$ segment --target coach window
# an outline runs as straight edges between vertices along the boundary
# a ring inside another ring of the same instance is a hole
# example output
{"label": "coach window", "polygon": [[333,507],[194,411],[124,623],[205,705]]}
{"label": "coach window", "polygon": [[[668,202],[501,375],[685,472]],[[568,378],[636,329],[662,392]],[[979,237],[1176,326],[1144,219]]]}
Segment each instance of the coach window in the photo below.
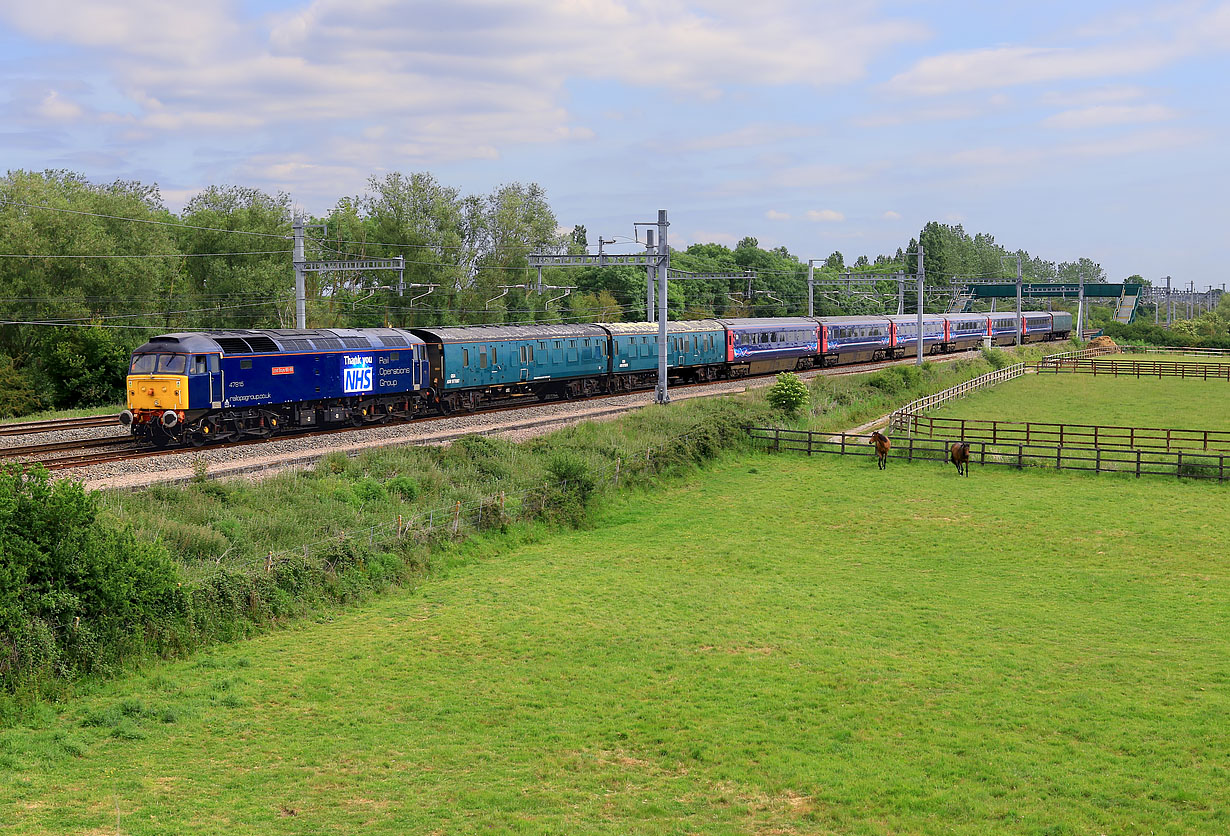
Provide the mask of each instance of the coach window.
{"label": "coach window", "polygon": [[480,369],[486,369],[488,364],[488,359],[486,347],[479,350],[479,365]]}
{"label": "coach window", "polygon": [[464,367],[469,367],[469,354],[468,349],[463,348],[462,352],[463,364]]}
{"label": "coach window", "polygon": [[240,360],[240,366],[241,370],[250,370],[252,367],[252,360]]}
{"label": "coach window", "polygon": [[210,354],[212,355],[207,355],[207,370],[212,373],[220,371],[220,359],[218,355]]}
{"label": "coach window", "polygon": [[193,358],[191,374],[199,374],[206,373],[207,369],[206,355],[195,355]]}
{"label": "coach window", "polygon": [[498,347],[493,346],[491,350],[491,362],[493,366],[498,365]]}

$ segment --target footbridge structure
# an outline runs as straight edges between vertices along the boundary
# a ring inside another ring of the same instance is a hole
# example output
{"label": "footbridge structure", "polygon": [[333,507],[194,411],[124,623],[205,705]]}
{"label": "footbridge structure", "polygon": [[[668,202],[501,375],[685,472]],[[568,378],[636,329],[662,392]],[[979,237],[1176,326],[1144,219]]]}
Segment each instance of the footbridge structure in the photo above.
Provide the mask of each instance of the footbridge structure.
{"label": "footbridge structure", "polygon": [[[1020,284],[1021,297],[1025,299],[1038,298],[1059,298],[1080,300],[1082,310],[1085,299],[1115,300],[1115,320],[1127,324],[1135,318],[1137,303],[1143,291],[1143,285],[1138,283],[1122,283],[1118,284],[1083,282],[1037,282]],[[954,279],[952,286],[953,294],[949,312],[969,311],[976,300],[990,300],[993,306],[998,300],[1016,298],[1018,286],[1016,282],[999,279]]]}

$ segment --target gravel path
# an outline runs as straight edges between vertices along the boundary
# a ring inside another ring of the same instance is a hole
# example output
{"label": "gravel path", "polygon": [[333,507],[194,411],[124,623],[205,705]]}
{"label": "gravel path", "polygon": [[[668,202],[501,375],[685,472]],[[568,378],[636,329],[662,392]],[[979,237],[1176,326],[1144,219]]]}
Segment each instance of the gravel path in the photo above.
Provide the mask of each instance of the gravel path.
{"label": "gravel path", "polygon": [[[227,448],[203,448],[122,462],[115,462],[63,471],[63,476],[82,480],[89,489],[135,489],[158,483],[189,481],[193,475],[193,461],[204,460],[210,478],[243,477],[256,479],[290,468],[311,466],[323,455],[337,450],[353,456],[368,448],[412,444],[442,444],[468,433],[492,434],[518,441],[586,420],[607,420],[654,403],[652,390],[629,394],[581,402],[557,401],[485,414],[459,415],[398,425],[374,427],[329,435],[280,438],[259,444]],[[749,379],[672,389],[672,401],[736,393],[773,384],[773,375]],[[123,435],[120,426],[104,427],[42,434],[40,441]],[[885,367],[880,363],[866,368],[856,367],[805,371],[798,376],[805,380],[820,375],[860,373]],[[957,359],[961,354],[935,358],[939,362]]]}

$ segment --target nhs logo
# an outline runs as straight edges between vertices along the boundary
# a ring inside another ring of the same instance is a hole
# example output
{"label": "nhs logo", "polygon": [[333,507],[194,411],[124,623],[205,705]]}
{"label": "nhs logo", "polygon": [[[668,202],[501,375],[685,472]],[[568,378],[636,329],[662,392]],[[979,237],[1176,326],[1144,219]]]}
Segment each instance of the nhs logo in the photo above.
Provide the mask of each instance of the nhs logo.
{"label": "nhs logo", "polygon": [[343,376],[343,390],[345,394],[354,394],[373,391],[373,355],[353,355],[345,354],[343,358],[342,368]]}

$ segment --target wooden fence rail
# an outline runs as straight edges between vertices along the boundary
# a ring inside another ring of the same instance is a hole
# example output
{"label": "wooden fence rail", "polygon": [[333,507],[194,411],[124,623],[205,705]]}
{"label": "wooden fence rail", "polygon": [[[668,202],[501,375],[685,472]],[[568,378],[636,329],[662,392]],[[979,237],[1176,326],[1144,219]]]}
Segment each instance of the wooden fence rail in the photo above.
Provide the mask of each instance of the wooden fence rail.
{"label": "wooden fence rail", "polygon": [[1101,360],[1066,358],[1052,360],[1048,358],[1034,366],[1035,370],[1040,373],[1079,373],[1097,376],[1130,377],[1176,377],[1188,379],[1215,380],[1219,379],[1230,381],[1230,363],[1210,363],[1157,360],[1146,361],[1136,360]]}
{"label": "wooden fence rail", "polygon": [[[1230,478],[1230,455],[1179,451],[1153,451],[1140,449],[1069,447],[1057,445],[1014,443],[995,443],[970,441],[970,463],[1016,467],[1041,467],[1102,473],[1121,473],[1135,476],[1152,475],[1225,481]],[[771,452],[796,452],[871,456],[870,435],[844,433],[836,434],[767,427],[747,429],[749,436],[755,444]],[[897,440],[888,457],[895,459],[948,462],[950,445],[959,439],[934,439],[911,436]]]}
{"label": "wooden fence rail", "polygon": [[1126,354],[1136,353],[1153,354],[1172,354],[1198,356],[1221,357],[1230,356],[1230,349],[1217,348],[1171,347],[1127,346],[1120,346],[1121,351]]}
{"label": "wooden fence rail", "polygon": [[950,439],[996,443],[1052,444],[1071,447],[1119,447],[1148,450],[1176,450],[1230,453],[1230,431],[1214,430],[1127,427],[1096,425],[1006,421],[941,417],[915,413],[904,416],[903,430],[928,438],[942,437]]}

